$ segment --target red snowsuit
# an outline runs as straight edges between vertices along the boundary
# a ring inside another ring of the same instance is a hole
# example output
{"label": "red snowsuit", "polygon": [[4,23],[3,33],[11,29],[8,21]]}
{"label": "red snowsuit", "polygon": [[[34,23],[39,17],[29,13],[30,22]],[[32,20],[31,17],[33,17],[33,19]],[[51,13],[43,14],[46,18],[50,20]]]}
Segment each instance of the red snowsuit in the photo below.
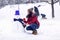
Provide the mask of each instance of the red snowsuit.
{"label": "red snowsuit", "polygon": [[30,24],[34,23],[38,24],[38,27],[40,25],[39,20],[38,22],[37,16],[33,15],[33,16],[27,19],[27,22],[25,19],[24,22]]}

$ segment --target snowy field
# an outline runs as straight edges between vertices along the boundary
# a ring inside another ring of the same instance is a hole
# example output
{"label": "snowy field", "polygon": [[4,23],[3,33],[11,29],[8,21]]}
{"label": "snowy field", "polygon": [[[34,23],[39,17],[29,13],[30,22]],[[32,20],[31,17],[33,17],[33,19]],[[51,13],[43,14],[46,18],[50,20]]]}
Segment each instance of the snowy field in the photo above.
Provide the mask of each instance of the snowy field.
{"label": "snowy field", "polygon": [[[52,19],[51,12],[51,5],[47,3],[38,3],[34,4],[20,4],[19,7],[20,15],[16,16],[15,13],[16,10],[18,10],[18,5],[9,5],[1,9],[0,10],[0,40],[60,40],[60,8],[59,3],[54,4],[54,9],[55,13],[54,11],[55,15],[55,18]],[[35,35],[31,34],[31,30],[30,32],[26,30],[26,32],[25,32],[23,27],[22,26],[18,21],[14,22],[13,19],[16,18],[25,18],[27,14],[27,9],[31,8],[35,6],[39,6],[37,5],[42,5],[42,6],[38,8],[41,15],[41,13],[47,14],[46,15],[47,19],[41,19],[41,16],[38,17],[38,19],[40,23],[40,28],[38,30],[38,35]]]}

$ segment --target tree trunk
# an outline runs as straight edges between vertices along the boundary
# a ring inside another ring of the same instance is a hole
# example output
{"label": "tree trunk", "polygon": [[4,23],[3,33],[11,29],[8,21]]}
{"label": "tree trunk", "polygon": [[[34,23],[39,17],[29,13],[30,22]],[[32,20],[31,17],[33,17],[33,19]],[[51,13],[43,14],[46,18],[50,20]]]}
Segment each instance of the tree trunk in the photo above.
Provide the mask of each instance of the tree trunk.
{"label": "tree trunk", "polygon": [[54,18],[54,4],[53,0],[51,0],[52,12],[52,18]]}

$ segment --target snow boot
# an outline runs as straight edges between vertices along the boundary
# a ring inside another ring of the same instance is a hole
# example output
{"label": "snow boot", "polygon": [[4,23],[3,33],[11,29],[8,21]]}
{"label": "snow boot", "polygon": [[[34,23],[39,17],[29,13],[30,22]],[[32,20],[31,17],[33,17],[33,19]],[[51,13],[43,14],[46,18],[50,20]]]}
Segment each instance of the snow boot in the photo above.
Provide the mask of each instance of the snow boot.
{"label": "snow boot", "polygon": [[33,30],[32,34],[37,35],[37,30]]}

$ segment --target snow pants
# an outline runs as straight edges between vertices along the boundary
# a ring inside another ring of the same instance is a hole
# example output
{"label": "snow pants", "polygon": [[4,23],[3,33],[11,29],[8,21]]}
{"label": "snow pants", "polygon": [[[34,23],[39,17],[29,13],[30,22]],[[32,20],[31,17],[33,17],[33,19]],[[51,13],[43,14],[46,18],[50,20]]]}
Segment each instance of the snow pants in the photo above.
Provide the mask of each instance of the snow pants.
{"label": "snow pants", "polygon": [[39,28],[39,26],[35,23],[32,24],[25,29],[27,30],[35,30]]}

